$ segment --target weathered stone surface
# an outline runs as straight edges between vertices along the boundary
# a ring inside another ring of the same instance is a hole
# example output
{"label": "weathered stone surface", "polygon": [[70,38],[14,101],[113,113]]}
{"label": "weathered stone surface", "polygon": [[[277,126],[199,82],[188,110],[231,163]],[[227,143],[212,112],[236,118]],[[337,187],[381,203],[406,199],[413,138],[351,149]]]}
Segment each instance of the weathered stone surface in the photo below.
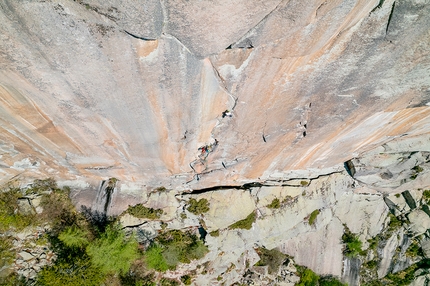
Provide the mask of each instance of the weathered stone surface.
{"label": "weathered stone surface", "polygon": [[127,213],[120,217],[120,222],[123,227],[129,227],[138,226],[142,224],[148,220],[135,217]]}
{"label": "weathered stone surface", "polygon": [[35,257],[31,254],[25,251],[21,251],[23,252],[19,252],[18,255],[23,258],[24,261],[28,261],[34,259]]}
{"label": "weathered stone surface", "polygon": [[[52,176],[66,180],[83,178],[88,181],[116,177],[125,182],[137,182],[146,187],[167,186],[184,189],[233,184],[285,176],[292,170],[333,168],[362,152],[393,141],[396,137],[405,134],[403,138],[418,138],[429,131],[428,79],[428,6],[411,0],[395,4],[391,19],[393,0],[385,1],[381,7],[373,11],[378,1],[343,0],[325,4],[315,0],[305,4],[299,1],[245,1],[239,5],[224,1],[189,3],[177,1],[147,1],[140,6],[133,1],[73,1],[7,1],[1,2],[1,59],[0,89],[2,117],[2,180],[7,180],[21,172],[28,176]],[[200,161],[198,148],[216,139],[221,143],[205,160]],[[153,41],[139,40],[123,32],[126,28],[142,37],[158,38]],[[230,110],[232,117],[221,118],[224,110]],[[253,45],[250,49],[233,48]],[[418,176],[416,182],[429,176]],[[231,44],[233,49],[223,50]]]}
{"label": "weathered stone surface", "polygon": [[[193,197],[199,200],[203,198],[207,199],[210,203],[209,209],[208,213],[204,213],[203,219],[209,231],[226,228],[235,222],[246,218],[251,212],[255,210],[255,203],[249,192],[235,189],[229,189],[225,190],[219,190],[215,192],[209,192]],[[183,197],[187,200],[187,195]]]}
{"label": "weathered stone surface", "polygon": [[410,222],[409,230],[415,234],[415,235],[419,235],[422,234],[427,231],[430,227],[430,218],[424,211],[420,210],[415,210],[408,214],[408,218]]}
{"label": "weathered stone surface", "polygon": [[[93,11],[109,19],[125,32],[137,37],[145,39],[156,39],[160,37],[164,23],[164,18],[162,6],[159,0],[152,0],[141,2],[137,2],[132,0],[120,1],[87,0],[86,0],[82,4],[88,10]],[[97,26],[103,33],[103,26]],[[109,31],[105,31],[106,34]]]}

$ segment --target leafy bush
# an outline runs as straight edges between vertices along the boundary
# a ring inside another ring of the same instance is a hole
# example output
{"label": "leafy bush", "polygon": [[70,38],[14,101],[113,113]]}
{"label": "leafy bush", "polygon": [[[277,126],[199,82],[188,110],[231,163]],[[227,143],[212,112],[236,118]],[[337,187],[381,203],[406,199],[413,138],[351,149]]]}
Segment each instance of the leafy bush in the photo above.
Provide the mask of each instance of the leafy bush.
{"label": "leafy bush", "polygon": [[192,280],[191,277],[192,276],[187,275],[183,275],[182,277],[181,275],[181,280],[183,284],[187,285],[191,285]]}
{"label": "leafy bush", "polygon": [[281,204],[279,199],[278,198],[274,198],[276,199],[273,199],[271,203],[268,205],[266,206],[269,208],[273,209],[277,209],[281,207]]}
{"label": "leafy bush", "polygon": [[349,286],[345,283],[340,282],[337,278],[336,278],[332,276],[328,276],[324,277],[321,277],[319,281],[319,286]]}
{"label": "leafy bush", "polygon": [[408,285],[415,279],[414,274],[417,268],[418,268],[417,264],[414,264],[402,271],[398,272],[394,274],[388,274],[386,277],[387,280],[392,281],[390,282],[394,285],[402,286],[400,285]]}
{"label": "leafy bush", "polygon": [[219,229],[214,231],[213,231],[209,233],[212,237],[218,237],[220,233]]}
{"label": "leafy bush", "polygon": [[343,242],[346,244],[344,252],[345,255],[349,257],[355,257],[362,253],[362,243],[359,239],[357,235],[352,233],[345,225],[345,231],[342,237]]}
{"label": "leafy bush", "polygon": [[149,268],[151,268],[160,271],[165,271],[168,269],[175,269],[178,263],[189,263],[195,259],[199,259],[205,256],[208,251],[207,247],[204,244],[196,235],[190,232],[184,232],[177,230],[172,230],[161,233],[156,239],[156,241],[145,253],[145,260]]}
{"label": "leafy bush", "polygon": [[197,201],[197,200],[193,198],[189,198],[191,199],[188,201],[189,207],[186,209],[190,212],[196,215],[202,214],[208,212],[209,210],[209,203],[207,199],[203,198]]}
{"label": "leafy bush", "polygon": [[68,286],[83,285],[96,286],[101,285],[105,278],[102,272],[97,268],[92,265],[88,257],[84,255],[81,257],[74,257],[74,259],[69,261],[62,260],[57,262],[52,266],[43,268],[39,273],[37,279],[37,285],[52,286]]}
{"label": "leafy bush", "polygon": [[256,250],[260,257],[260,260],[255,264],[258,266],[269,266],[269,270],[268,268],[270,274],[276,273],[278,270],[280,265],[286,260],[287,256],[278,250],[276,249],[269,250],[265,248],[260,248]]}
{"label": "leafy bush", "polygon": [[163,250],[161,247],[156,244],[154,244],[144,253],[145,261],[146,263],[149,268],[152,269],[159,271],[167,271],[169,268],[162,254]]}
{"label": "leafy bush", "polygon": [[14,188],[5,190],[0,191],[0,232],[4,232],[12,228],[17,230],[21,230],[28,226],[32,225],[35,221],[36,217],[34,214],[29,214],[21,213],[19,209],[18,199],[23,196],[20,190],[21,189]]}
{"label": "leafy bush", "polygon": [[126,212],[133,216],[137,217],[138,218],[159,219],[163,213],[163,210],[159,209],[148,208],[146,207],[141,204],[138,204],[134,206],[129,206]]}
{"label": "leafy bush", "polygon": [[424,198],[427,203],[430,199],[430,190],[424,190],[423,193],[423,200]]}
{"label": "leafy bush", "polygon": [[159,283],[160,286],[179,286],[180,284],[177,280],[165,278],[162,278]]}
{"label": "leafy bush", "polygon": [[70,190],[66,188],[61,189],[55,189],[50,193],[42,196],[41,204],[43,208],[43,211],[41,215],[41,219],[46,222],[49,222],[52,227],[52,230],[55,235],[57,235],[67,227],[77,224],[78,216],[79,216],[76,210],[69,197]]}
{"label": "leafy bush", "polygon": [[417,241],[413,240],[413,241],[406,251],[406,255],[410,257],[415,257],[421,255],[421,248],[418,243]]}
{"label": "leafy bush", "polygon": [[15,257],[15,251],[12,249],[13,245],[13,239],[12,237],[3,235],[4,236],[0,236],[0,269],[4,266],[12,263]]}
{"label": "leafy bush", "polygon": [[255,221],[256,219],[256,215],[255,211],[253,211],[244,219],[236,222],[229,226],[230,229],[244,229],[248,230],[251,229],[252,225]]}
{"label": "leafy bush", "polygon": [[314,224],[317,217],[320,213],[321,212],[317,209],[318,210],[314,210],[310,215],[309,220],[309,224],[312,225]]}
{"label": "leafy bush", "polygon": [[298,266],[297,269],[299,273],[300,280],[297,286],[314,286],[318,285],[319,276],[316,274],[311,270],[302,266]]}
{"label": "leafy bush", "polygon": [[74,226],[75,227],[68,227],[63,231],[60,233],[58,237],[60,241],[64,243],[67,247],[74,248],[80,248],[85,247],[88,243],[88,236],[89,236],[88,232],[82,229],[80,229]]}
{"label": "leafy bush", "polygon": [[390,233],[399,229],[402,225],[402,221],[400,220],[394,215],[390,213],[389,212],[390,223],[389,221],[388,228],[388,232]]}
{"label": "leafy bush", "polygon": [[87,250],[88,255],[92,258],[92,263],[101,270],[104,274],[115,273],[127,273],[133,261],[138,258],[137,245],[137,240],[133,237],[126,239],[124,232],[114,227],[106,228],[106,232],[99,239],[88,245]]}

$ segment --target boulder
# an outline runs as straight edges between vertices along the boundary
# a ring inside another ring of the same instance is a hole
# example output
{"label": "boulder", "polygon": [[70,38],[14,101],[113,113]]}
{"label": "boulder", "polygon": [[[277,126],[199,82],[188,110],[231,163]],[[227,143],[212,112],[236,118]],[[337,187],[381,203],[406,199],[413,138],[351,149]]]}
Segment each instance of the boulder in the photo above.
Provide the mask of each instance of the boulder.
{"label": "boulder", "polygon": [[417,209],[408,214],[408,220],[410,221],[409,230],[416,236],[420,235],[426,232],[430,227],[430,217],[423,210]]}

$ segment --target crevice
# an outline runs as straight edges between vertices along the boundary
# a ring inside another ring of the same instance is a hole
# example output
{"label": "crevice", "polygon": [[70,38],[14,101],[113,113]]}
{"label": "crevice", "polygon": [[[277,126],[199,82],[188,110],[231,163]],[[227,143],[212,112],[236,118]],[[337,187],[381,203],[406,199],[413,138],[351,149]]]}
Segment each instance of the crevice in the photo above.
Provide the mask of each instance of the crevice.
{"label": "crevice", "polygon": [[[250,34],[251,31],[255,29],[267,19],[273,12],[277,10],[280,5],[285,1],[283,0],[279,2],[274,9],[273,9],[267,14],[254,26],[247,31],[240,39],[233,43],[225,49],[231,49],[236,47],[234,46],[246,39],[248,34]],[[247,39],[250,41],[252,40]],[[254,46],[251,47],[254,48]]]}
{"label": "crevice", "polygon": [[370,13],[372,13],[378,9],[382,7],[382,6],[385,1],[386,0],[380,0],[378,5],[374,8],[372,9]]}
{"label": "crevice", "polygon": [[[195,189],[190,192],[185,193],[193,195],[220,190],[230,189],[243,190],[248,190],[252,188],[269,187],[277,186],[280,187],[294,187],[301,188],[305,186],[295,184],[287,183],[290,181],[297,180],[310,181],[306,186],[309,186],[313,180],[319,179],[323,177],[338,173],[342,173],[344,171],[336,171],[331,173],[320,175],[313,178],[297,178],[286,180],[285,181],[281,180],[273,181],[269,180],[262,182],[253,182],[247,183],[240,185],[228,185],[214,186],[206,188],[200,189]],[[276,182],[278,184],[272,184]],[[216,170],[211,170],[214,171]]]}
{"label": "crevice", "polygon": [[113,16],[102,12],[96,7],[90,5],[90,4],[83,2],[85,1],[79,0],[73,0],[79,4],[84,6],[87,10],[91,10],[97,13],[98,14],[103,16],[114,22],[117,22],[119,19]]}
{"label": "crevice", "polygon": [[124,32],[128,35],[134,38],[139,39],[145,41],[155,41],[158,39],[149,38],[141,37],[133,34],[125,30],[122,31]]}
{"label": "crevice", "polygon": [[386,35],[387,35],[389,27],[394,11],[395,5],[395,0],[392,5],[391,11],[389,16],[386,28]]}

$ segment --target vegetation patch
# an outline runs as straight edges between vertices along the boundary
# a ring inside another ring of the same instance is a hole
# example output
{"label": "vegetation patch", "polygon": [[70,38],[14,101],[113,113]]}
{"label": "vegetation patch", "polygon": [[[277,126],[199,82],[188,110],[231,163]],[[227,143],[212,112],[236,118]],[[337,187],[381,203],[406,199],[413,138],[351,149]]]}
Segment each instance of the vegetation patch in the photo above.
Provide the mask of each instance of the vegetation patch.
{"label": "vegetation patch", "polygon": [[320,213],[321,212],[317,209],[313,211],[310,215],[309,220],[309,224],[312,225],[314,224],[317,217]]}
{"label": "vegetation patch", "polygon": [[287,255],[283,254],[283,253],[276,249],[269,250],[265,248],[259,248],[256,250],[261,259],[254,265],[259,266],[268,266],[269,273],[272,274],[277,272],[281,264],[287,259]]}
{"label": "vegetation patch", "polygon": [[271,203],[267,205],[268,208],[275,209],[279,209],[281,207],[281,203],[279,199],[278,198],[274,198],[276,199],[273,199]]}
{"label": "vegetation patch", "polygon": [[297,270],[297,274],[300,278],[300,280],[298,284],[295,285],[300,286],[347,286],[347,284],[345,283],[340,282],[337,277],[331,276],[325,276],[321,277],[315,273],[310,269],[303,266],[297,265],[296,266]]}
{"label": "vegetation patch", "polygon": [[422,250],[419,244],[416,240],[413,240],[410,246],[407,248],[406,253],[407,256],[412,257],[421,256],[422,254]]}
{"label": "vegetation patch", "polygon": [[35,215],[30,213],[26,213],[21,210],[19,206],[19,200],[23,195],[20,189],[14,188],[9,189],[1,191],[0,194],[0,232],[4,233],[5,231],[14,229],[18,231],[23,229],[28,226],[32,225],[35,221],[36,217]]}
{"label": "vegetation patch", "polygon": [[125,213],[127,213],[138,218],[157,219],[159,219],[163,213],[163,210],[159,209],[148,208],[142,205],[142,204],[138,204],[134,206],[129,206]]}
{"label": "vegetation patch", "polygon": [[214,231],[213,231],[209,233],[212,237],[218,237],[220,233],[219,229]]}
{"label": "vegetation patch", "polygon": [[256,220],[256,215],[255,211],[253,211],[244,219],[236,222],[228,227],[231,229],[244,229],[248,230],[251,229],[252,225]]}
{"label": "vegetation patch", "polygon": [[386,231],[390,234],[395,231],[401,228],[403,223],[402,222],[401,220],[400,220],[394,215],[390,213],[389,214],[390,221],[388,225],[388,230]]}
{"label": "vegetation patch", "polygon": [[423,199],[427,202],[429,202],[430,200],[430,190],[424,190],[423,193]]}
{"label": "vegetation patch", "polygon": [[192,281],[192,277],[189,275],[185,275],[181,276],[181,282],[186,285],[191,285]]}
{"label": "vegetation patch", "polygon": [[177,230],[172,230],[170,231],[165,231],[158,236],[153,244],[144,255],[149,268],[159,271],[165,271],[169,269],[175,269],[178,263],[190,263],[191,260],[203,258],[208,251],[202,240],[201,240],[194,234],[190,232],[184,232]]}
{"label": "vegetation patch", "polygon": [[209,207],[209,203],[207,199],[203,198],[197,201],[196,199],[192,198],[191,197],[187,204],[189,205],[187,209],[190,212],[196,215],[199,215],[208,212],[210,208]]}
{"label": "vegetation patch", "polygon": [[348,257],[356,257],[362,253],[362,242],[359,240],[358,235],[352,233],[346,225],[344,226],[345,228],[344,233],[342,236],[342,240],[345,245],[344,254]]}

